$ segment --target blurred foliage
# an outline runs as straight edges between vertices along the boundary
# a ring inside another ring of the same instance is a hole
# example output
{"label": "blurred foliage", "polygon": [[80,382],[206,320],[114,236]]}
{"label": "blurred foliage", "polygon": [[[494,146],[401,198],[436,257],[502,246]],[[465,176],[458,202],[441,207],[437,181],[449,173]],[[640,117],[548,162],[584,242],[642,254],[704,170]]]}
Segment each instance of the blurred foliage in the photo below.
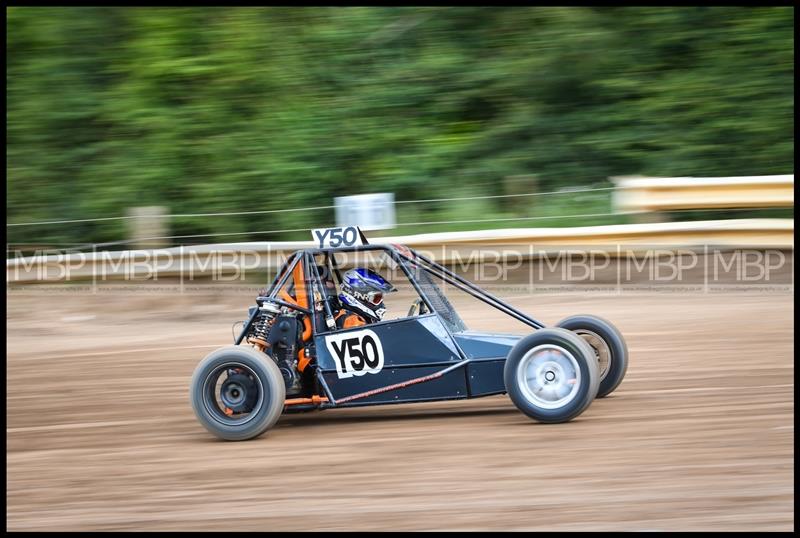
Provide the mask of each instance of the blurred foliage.
{"label": "blurred foliage", "polygon": [[[7,207],[8,223],[121,216],[133,205],[164,205],[177,214],[243,211],[331,205],[333,196],[390,191],[400,200],[503,194],[503,178],[534,173],[543,192],[574,185],[602,184],[614,175],[693,176],[793,174],[793,8],[696,7],[684,8],[362,8],[12,8],[7,9]],[[333,224],[333,209],[259,215],[174,218],[170,231],[177,235],[287,230]],[[125,221],[100,221],[57,226],[7,228],[10,242],[75,244],[125,239]],[[397,213],[416,222],[514,217],[501,198],[475,202],[408,204]],[[608,211],[608,200],[561,196],[531,199],[540,216]],[[306,233],[226,235],[218,240],[305,238]],[[614,221],[593,218],[535,221],[536,225],[575,225]],[[436,230],[533,224],[507,222],[437,225]],[[423,225],[400,228],[399,232],[435,231]]]}

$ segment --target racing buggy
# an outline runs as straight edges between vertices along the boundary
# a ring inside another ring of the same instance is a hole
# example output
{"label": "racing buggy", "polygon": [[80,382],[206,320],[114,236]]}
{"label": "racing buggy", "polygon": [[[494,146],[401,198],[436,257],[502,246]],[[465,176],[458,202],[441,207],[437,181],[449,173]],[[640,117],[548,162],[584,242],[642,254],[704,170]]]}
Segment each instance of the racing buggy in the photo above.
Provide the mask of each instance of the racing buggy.
{"label": "racing buggy", "polygon": [[[213,351],[198,364],[191,379],[190,400],[199,422],[210,432],[224,440],[245,440],[259,436],[275,425],[282,413],[361,406],[466,399],[507,393],[515,406],[527,416],[543,423],[565,423],[580,415],[595,399],[610,395],[622,381],[628,366],[628,349],[620,332],[608,321],[589,315],[571,316],[550,328],[412,248],[394,244],[369,244],[359,228],[349,227],[313,231],[319,246],[299,250],[288,256],[269,287],[260,292],[233,344]],[[380,255],[410,282],[415,296],[406,317],[340,329],[333,317],[340,304],[335,289],[343,284],[339,256],[369,254]],[[452,286],[534,329],[529,335],[494,334],[469,330],[439,286]]]}

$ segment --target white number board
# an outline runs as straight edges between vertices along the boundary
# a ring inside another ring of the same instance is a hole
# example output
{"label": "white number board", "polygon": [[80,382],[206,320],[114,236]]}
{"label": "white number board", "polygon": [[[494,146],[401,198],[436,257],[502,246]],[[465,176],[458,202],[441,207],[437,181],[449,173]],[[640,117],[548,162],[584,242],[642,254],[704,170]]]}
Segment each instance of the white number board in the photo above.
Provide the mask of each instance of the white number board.
{"label": "white number board", "polygon": [[395,214],[394,193],[375,193],[340,197],[335,198],[336,225],[341,227],[356,226],[363,230],[378,230],[395,228]]}
{"label": "white number board", "polygon": [[365,238],[359,228],[355,226],[321,229],[316,229],[312,230],[312,238],[318,242],[319,248],[341,248],[368,244]]}
{"label": "white number board", "polygon": [[335,361],[337,369],[337,375],[340,379],[355,376],[362,376],[368,373],[377,374],[384,368],[384,355],[380,338],[371,330],[365,329],[326,337],[325,341],[328,349]]}

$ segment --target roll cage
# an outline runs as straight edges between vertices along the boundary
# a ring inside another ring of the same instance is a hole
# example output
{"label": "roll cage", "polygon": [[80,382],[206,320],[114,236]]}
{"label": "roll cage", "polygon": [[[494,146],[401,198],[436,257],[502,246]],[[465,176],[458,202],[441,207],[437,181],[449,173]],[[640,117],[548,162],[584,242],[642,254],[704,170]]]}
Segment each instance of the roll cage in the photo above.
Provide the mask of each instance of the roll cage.
{"label": "roll cage", "polygon": [[[256,300],[259,305],[266,299],[309,315],[313,336],[330,331],[325,327],[320,327],[318,316],[313,316],[315,297],[321,297],[324,315],[333,316],[330,301],[325,300],[324,286],[315,257],[325,255],[325,264],[330,266],[337,281],[341,284],[341,275],[334,254],[376,251],[382,251],[399,266],[429,311],[441,318],[450,333],[458,332],[457,314],[432,280],[424,277],[427,282],[419,283],[418,275],[430,275],[466,293],[492,307],[535,329],[545,328],[544,324],[475,285],[452,271],[405,245],[360,245],[342,248],[311,248],[295,251],[277,273],[264,296],[259,296]],[[287,283],[290,277],[294,277],[298,296],[297,302],[281,299],[279,293]],[[250,329],[259,312],[255,308],[234,343],[239,345]],[[395,320],[390,320],[382,323],[390,323]]]}

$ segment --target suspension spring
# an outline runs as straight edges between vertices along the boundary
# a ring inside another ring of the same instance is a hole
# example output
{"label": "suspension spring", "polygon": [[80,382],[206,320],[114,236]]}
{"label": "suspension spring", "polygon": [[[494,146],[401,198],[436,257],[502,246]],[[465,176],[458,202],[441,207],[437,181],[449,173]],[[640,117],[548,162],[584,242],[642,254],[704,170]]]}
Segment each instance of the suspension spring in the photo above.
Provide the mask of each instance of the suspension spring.
{"label": "suspension spring", "polygon": [[254,325],[252,335],[247,341],[253,344],[262,352],[268,345],[267,340],[271,325],[274,320],[276,315],[280,313],[280,307],[274,303],[264,302],[259,309],[259,316]]}
{"label": "suspension spring", "polygon": [[270,326],[270,322],[273,318],[268,312],[261,310],[259,314],[259,318],[254,327],[253,332],[253,337],[257,339],[262,340],[266,342],[268,335]]}

